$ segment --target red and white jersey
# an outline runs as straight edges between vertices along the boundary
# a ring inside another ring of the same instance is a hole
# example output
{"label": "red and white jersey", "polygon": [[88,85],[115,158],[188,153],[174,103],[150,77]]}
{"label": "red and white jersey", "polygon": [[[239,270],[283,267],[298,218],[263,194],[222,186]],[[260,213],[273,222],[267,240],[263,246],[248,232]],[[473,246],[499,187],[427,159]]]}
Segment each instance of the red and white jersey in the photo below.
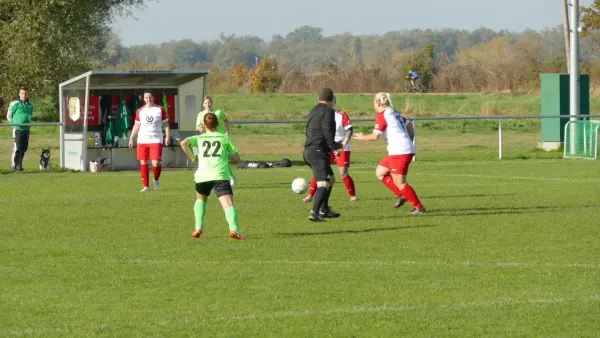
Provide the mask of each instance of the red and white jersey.
{"label": "red and white jersey", "polygon": [[415,154],[415,150],[414,145],[406,129],[409,122],[397,112],[390,108],[387,108],[376,116],[375,125],[373,132],[384,136],[388,145],[387,144],[388,154],[391,155]]}
{"label": "red and white jersey", "polygon": [[[335,114],[336,130],[334,140],[337,142],[342,142],[345,138],[347,129],[352,128],[352,125],[348,116],[345,112],[340,110],[336,110]],[[349,142],[343,150],[346,151],[350,151],[350,144]]]}
{"label": "red and white jersey", "polygon": [[138,144],[163,144],[163,137],[162,128],[163,124],[168,122],[168,118],[166,112],[163,107],[156,105],[148,109],[145,105],[137,110],[135,118],[135,123],[140,125],[137,141]]}

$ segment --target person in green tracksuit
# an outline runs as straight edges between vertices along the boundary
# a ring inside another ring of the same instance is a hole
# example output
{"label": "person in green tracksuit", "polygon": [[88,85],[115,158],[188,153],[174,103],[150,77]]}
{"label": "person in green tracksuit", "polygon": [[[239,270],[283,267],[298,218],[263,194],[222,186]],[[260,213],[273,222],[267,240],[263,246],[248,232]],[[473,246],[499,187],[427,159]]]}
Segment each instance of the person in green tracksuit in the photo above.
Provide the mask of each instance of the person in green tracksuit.
{"label": "person in green tracksuit", "polygon": [[[34,110],[33,104],[29,101],[27,88],[21,87],[19,91],[19,98],[13,101],[9,104],[7,116],[9,123],[21,124],[22,123],[31,123]],[[12,163],[11,167],[13,171],[23,171],[23,163],[24,155],[28,148],[30,133],[30,126],[13,126],[13,144]]]}
{"label": "person in green tracksuit", "polygon": [[194,205],[195,227],[192,237],[197,238],[201,236],[203,232],[207,198],[213,189],[221,204],[230,230],[228,237],[239,240],[246,240],[239,231],[237,211],[233,203],[233,192],[230,182],[229,156],[233,157],[233,162],[239,162],[240,158],[238,150],[227,135],[217,131],[218,119],[214,113],[208,112],[203,117],[205,133],[189,137],[181,141],[181,148],[191,160],[198,163],[198,169],[194,175],[196,195],[196,201]]}

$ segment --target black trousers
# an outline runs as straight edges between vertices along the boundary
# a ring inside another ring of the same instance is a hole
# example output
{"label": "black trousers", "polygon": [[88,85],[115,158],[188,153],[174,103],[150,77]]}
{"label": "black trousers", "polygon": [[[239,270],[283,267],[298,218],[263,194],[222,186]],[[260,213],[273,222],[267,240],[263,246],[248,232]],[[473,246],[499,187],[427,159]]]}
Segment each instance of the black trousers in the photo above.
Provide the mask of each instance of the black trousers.
{"label": "black trousers", "polygon": [[22,164],[25,152],[28,150],[30,131],[28,130],[17,130],[13,129],[13,147],[12,166],[17,169],[22,168]]}
{"label": "black trousers", "polygon": [[303,154],[304,161],[310,166],[316,181],[325,181],[329,182],[331,177],[335,176],[334,175],[331,165],[330,160],[329,150],[322,147],[305,147]]}

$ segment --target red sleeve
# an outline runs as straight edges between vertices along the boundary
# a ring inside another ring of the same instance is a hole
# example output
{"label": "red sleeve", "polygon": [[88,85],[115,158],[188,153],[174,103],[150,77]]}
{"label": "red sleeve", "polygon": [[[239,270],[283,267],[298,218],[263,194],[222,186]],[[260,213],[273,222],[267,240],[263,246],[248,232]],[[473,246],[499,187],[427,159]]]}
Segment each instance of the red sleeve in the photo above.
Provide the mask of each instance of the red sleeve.
{"label": "red sleeve", "polygon": [[382,134],[386,129],[387,127],[387,123],[386,121],[383,113],[379,113],[376,117],[374,129],[374,133]]}
{"label": "red sleeve", "polygon": [[144,107],[139,107],[141,108],[137,109],[135,117],[135,121],[138,122],[140,122],[140,116],[139,118],[140,112],[143,108]]}
{"label": "red sleeve", "polygon": [[343,126],[345,130],[346,130],[353,126],[352,125],[348,116],[345,112],[341,111],[340,112],[342,116],[342,126]]}
{"label": "red sleeve", "polygon": [[164,108],[161,106],[159,106],[161,110],[161,118],[163,122],[164,122],[168,121],[168,117],[166,112]]}

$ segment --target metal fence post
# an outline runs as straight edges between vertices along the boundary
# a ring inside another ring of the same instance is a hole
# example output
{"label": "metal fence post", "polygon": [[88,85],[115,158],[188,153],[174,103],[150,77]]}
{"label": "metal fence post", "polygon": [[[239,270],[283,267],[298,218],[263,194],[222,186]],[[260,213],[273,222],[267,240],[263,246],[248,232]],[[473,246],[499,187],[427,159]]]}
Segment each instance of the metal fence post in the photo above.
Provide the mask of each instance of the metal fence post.
{"label": "metal fence post", "polygon": [[499,159],[502,159],[502,118],[500,115],[499,120],[499,129],[498,127],[499,135]]}

